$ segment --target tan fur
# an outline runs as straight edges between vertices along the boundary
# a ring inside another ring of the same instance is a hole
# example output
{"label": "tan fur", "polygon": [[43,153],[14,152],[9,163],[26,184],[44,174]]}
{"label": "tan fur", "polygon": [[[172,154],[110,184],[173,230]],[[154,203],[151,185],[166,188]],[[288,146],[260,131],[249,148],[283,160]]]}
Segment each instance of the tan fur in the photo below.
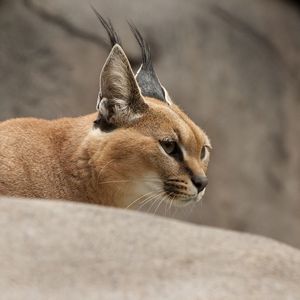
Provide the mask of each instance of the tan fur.
{"label": "tan fur", "polygon": [[[188,164],[196,172],[205,173],[207,166],[199,160],[201,146],[209,142],[205,134],[174,106],[172,109],[159,101],[147,99],[151,110],[148,115],[140,119],[130,128],[119,129],[109,133],[102,133],[92,127],[93,122],[96,118],[95,114],[72,119],[63,119],[52,121],[33,119],[16,119],[0,123],[0,193],[4,195],[49,198],[57,198],[112,205],[122,205],[123,194],[134,185],[134,181],[141,177],[148,171],[154,172],[163,177],[170,177],[185,178],[184,174],[180,174],[179,166],[159,151],[157,140],[170,134],[175,134],[175,129],[179,132],[189,154]],[[101,184],[101,182],[131,180],[133,182],[125,182]]]}
{"label": "tan fur", "polygon": [[[166,103],[150,98],[143,98],[136,89],[136,94],[147,110],[120,127],[109,132],[105,132],[93,127],[93,122],[97,117],[96,113],[78,118],[68,118],[51,121],[32,119],[14,119],[0,123],[0,195],[63,199],[123,207],[130,205],[139,197],[153,192],[160,193],[167,201],[172,199],[162,192],[164,181],[170,179],[180,180],[179,187],[184,193],[176,198],[177,202],[183,201],[195,194],[195,188],[190,179],[190,175],[185,171],[184,166],[189,168],[195,174],[202,175],[206,173],[208,160],[200,161],[200,154],[203,146],[210,146],[209,140],[204,132],[198,127],[175,105]],[[179,163],[164,153],[159,143],[163,138],[171,138],[178,139],[180,145],[184,148],[185,158],[183,163]],[[124,60],[124,53],[118,52],[119,57]],[[130,73],[131,84],[136,84]],[[122,92],[117,91],[120,98]],[[110,88],[109,92],[115,93]]]}

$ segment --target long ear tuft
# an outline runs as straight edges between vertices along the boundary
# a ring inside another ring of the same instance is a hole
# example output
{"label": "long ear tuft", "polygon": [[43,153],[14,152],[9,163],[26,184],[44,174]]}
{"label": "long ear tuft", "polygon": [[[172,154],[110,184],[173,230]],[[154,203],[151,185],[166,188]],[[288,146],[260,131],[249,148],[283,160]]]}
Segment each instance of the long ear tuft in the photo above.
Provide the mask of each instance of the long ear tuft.
{"label": "long ear tuft", "polygon": [[142,95],[155,98],[164,102],[170,102],[169,97],[165,89],[161,84],[154,70],[152,62],[150,49],[149,45],[143,37],[140,32],[134,24],[128,22],[129,25],[141,49],[142,57],[142,64],[139,70],[136,75],[136,79],[141,89]]}
{"label": "long ear tuft", "polygon": [[122,46],[121,41],[112,24],[110,20],[108,18],[107,20],[101,16],[99,12],[91,5],[92,10],[93,10],[96,15],[98,19],[105,29],[109,37],[110,42],[112,47],[117,44],[118,44],[121,46]]}
{"label": "long ear tuft", "polygon": [[142,55],[142,68],[147,69],[151,68],[152,64],[150,47],[146,40],[145,40],[140,32],[137,28],[133,23],[128,22],[129,25],[131,30],[141,49]]}
{"label": "long ear tuft", "polygon": [[99,114],[98,119],[96,122],[100,127],[100,129],[107,131],[125,125],[138,118],[146,111],[148,107],[141,94],[129,62],[125,54],[120,45],[116,44],[112,49],[101,72],[100,79],[100,90],[97,107]]}

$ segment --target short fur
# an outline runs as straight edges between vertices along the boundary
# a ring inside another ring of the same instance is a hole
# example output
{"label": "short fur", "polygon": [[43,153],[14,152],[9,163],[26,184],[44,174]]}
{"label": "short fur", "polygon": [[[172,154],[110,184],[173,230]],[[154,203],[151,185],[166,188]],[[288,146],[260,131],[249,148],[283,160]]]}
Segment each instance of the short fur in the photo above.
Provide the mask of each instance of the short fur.
{"label": "short fur", "polygon": [[[208,167],[210,143],[207,135],[186,116],[175,104],[143,96],[124,51],[119,44],[115,44],[102,70],[100,78],[100,90],[98,102],[98,113],[76,118],[67,118],[51,121],[29,118],[10,120],[0,123],[0,194],[36,198],[50,198],[63,199],[123,207],[133,206],[143,201],[158,199],[184,204],[194,200],[200,200],[206,189],[197,190],[192,176],[205,176]],[[181,150],[183,159],[179,161],[166,153],[162,145],[164,140],[171,140],[177,143]]]}

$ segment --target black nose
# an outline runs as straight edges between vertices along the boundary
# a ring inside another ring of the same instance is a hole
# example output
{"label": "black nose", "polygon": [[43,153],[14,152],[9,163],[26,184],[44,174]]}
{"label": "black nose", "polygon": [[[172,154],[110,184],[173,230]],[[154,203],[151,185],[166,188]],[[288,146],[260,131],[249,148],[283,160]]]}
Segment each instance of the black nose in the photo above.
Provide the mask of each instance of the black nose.
{"label": "black nose", "polygon": [[203,176],[193,175],[191,179],[196,188],[197,188],[198,192],[199,193],[204,190],[204,189],[207,185],[208,184],[208,180],[206,176]]}

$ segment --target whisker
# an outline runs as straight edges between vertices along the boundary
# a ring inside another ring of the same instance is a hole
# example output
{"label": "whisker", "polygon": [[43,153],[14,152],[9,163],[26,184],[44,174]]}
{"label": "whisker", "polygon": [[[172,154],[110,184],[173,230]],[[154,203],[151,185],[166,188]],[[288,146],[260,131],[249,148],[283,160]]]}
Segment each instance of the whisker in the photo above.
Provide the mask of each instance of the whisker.
{"label": "whisker", "polygon": [[160,200],[160,197],[165,193],[163,192],[160,193],[155,197],[150,200],[152,201],[147,201],[149,202],[147,203],[152,202],[151,206],[150,207],[147,211],[148,212],[150,212],[155,203]]}
{"label": "whisker", "polygon": [[146,196],[150,194],[156,193],[156,191],[153,191],[149,192],[139,197],[130,203],[125,209],[128,209],[130,207],[139,200]]}
{"label": "whisker", "polygon": [[[167,212],[168,202],[166,201],[164,201],[165,209],[165,218],[167,216]],[[167,192],[166,195],[167,199],[169,196],[169,195]]]}
{"label": "whisker", "polygon": [[154,212],[154,216],[155,215],[160,206],[164,200],[167,196],[165,195],[159,203]]}
{"label": "whisker", "polygon": [[162,194],[165,193],[163,192],[165,191],[161,192],[154,196],[151,196],[145,200],[144,199],[142,205],[138,208],[139,210],[145,205],[153,200],[157,197],[158,197]]}
{"label": "whisker", "polygon": [[130,180],[110,180],[112,181],[107,181],[101,182],[98,184],[102,184],[115,183],[121,183],[130,182]]}
{"label": "whisker", "polygon": [[164,194],[160,195],[162,194],[158,195],[158,197],[156,197],[155,201],[153,201],[151,206],[150,207],[147,211],[148,212],[150,212],[152,208],[157,201],[160,201],[160,198],[158,198]]}
{"label": "whisker", "polygon": [[113,159],[111,160],[104,165],[99,172],[97,176],[97,182],[99,185],[99,183],[101,176],[101,175],[107,166],[115,160]]}
{"label": "whisker", "polygon": [[[131,182],[135,182],[138,180],[110,180],[112,181],[108,181],[100,182],[99,185],[101,184],[116,183],[122,183]],[[139,180],[137,181],[148,182],[162,182],[158,180],[157,181],[143,180]]]}
{"label": "whisker", "polygon": [[113,159],[111,160],[104,165],[101,169],[98,174],[100,176],[103,172],[106,167],[115,160]]}
{"label": "whisker", "polygon": [[[143,204],[149,200],[151,198],[157,195],[151,195],[153,196],[150,196],[145,199],[141,201],[141,204]],[[159,190],[154,192],[158,193],[157,196],[159,194],[164,190]]]}
{"label": "whisker", "polygon": [[[174,195],[171,200],[170,203],[169,209],[171,209],[172,204],[174,199],[175,199],[175,195]],[[169,196],[171,196],[171,193],[169,193]]]}
{"label": "whisker", "polygon": [[170,205],[166,200],[165,203],[165,215],[166,217],[169,210],[170,212],[171,198],[172,197],[170,192],[166,192],[167,199],[169,198]]}
{"label": "whisker", "polygon": [[170,203],[170,213],[171,211],[171,207],[172,209],[173,202],[176,196],[173,196],[173,197]]}

